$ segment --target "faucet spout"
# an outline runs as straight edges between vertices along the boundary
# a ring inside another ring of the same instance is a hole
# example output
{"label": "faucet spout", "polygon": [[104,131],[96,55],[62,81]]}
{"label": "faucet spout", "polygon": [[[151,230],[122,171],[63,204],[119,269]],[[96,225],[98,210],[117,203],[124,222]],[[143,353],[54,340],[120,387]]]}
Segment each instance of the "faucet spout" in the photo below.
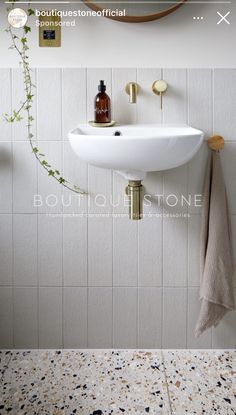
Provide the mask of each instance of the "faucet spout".
{"label": "faucet spout", "polygon": [[126,85],[125,90],[126,92],[129,96],[129,102],[132,104],[136,103],[137,99],[138,89],[138,84],[134,82],[130,82]]}

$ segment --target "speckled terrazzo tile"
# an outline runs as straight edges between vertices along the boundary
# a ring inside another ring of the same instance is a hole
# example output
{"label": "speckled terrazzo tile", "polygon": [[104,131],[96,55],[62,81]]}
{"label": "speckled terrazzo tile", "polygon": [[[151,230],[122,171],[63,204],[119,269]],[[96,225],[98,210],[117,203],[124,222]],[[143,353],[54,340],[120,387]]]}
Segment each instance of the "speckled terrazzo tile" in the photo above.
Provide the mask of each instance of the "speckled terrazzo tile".
{"label": "speckled terrazzo tile", "polygon": [[0,350],[0,378],[1,378],[9,363],[12,354],[10,350]]}
{"label": "speckled terrazzo tile", "polygon": [[236,390],[236,351],[221,351],[217,350],[201,351],[179,351],[163,351],[170,398],[173,415],[182,415],[186,414],[191,415],[235,415],[236,411],[236,402],[235,398]]}
{"label": "speckled terrazzo tile", "polygon": [[61,351],[36,351],[25,351],[13,352],[10,363],[4,374],[1,384],[0,389],[1,402],[0,407],[0,415],[4,415],[8,413],[20,415],[55,415],[63,414],[64,408],[64,403],[67,392],[65,378],[66,370],[63,364]]}
{"label": "speckled terrazzo tile", "polygon": [[169,405],[161,354],[160,352],[130,351],[87,351],[85,352],[76,352],[76,358],[72,357],[71,367],[72,371],[70,378],[71,389],[65,403],[66,411],[67,415],[79,414],[80,415],[101,415],[110,414],[114,415],[123,414],[136,414],[169,415]]}

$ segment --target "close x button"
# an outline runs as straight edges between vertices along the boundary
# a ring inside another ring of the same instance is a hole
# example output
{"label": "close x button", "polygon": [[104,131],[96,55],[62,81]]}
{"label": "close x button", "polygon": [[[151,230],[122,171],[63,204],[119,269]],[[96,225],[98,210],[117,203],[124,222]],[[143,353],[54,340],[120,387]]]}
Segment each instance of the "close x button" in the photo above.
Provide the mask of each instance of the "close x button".
{"label": "close x button", "polygon": [[224,15],[218,11],[217,12],[217,13],[220,18],[220,19],[217,23],[217,25],[224,23],[227,23],[225,24],[230,25],[230,21],[226,18],[230,15],[230,11],[229,11]]}

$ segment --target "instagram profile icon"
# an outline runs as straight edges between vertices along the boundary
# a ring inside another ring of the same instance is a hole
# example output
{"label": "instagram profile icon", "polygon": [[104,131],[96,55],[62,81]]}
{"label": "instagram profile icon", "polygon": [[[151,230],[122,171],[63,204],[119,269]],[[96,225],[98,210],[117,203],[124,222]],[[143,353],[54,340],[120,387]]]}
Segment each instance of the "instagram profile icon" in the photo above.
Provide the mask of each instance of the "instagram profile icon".
{"label": "instagram profile icon", "polygon": [[27,22],[27,14],[24,9],[19,8],[15,8],[11,10],[8,15],[8,23],[14,28],[20,28],[24,27]]}

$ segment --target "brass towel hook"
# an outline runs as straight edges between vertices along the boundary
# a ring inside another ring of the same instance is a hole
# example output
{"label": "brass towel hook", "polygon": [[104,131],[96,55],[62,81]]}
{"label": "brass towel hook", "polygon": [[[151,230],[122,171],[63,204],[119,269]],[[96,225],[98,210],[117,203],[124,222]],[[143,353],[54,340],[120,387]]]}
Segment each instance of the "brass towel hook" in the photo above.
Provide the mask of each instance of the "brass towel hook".
{"label": "brass towel hook", "polygon": [[224,145],[225,141],[223,137],[218,135],[215,135],[211,137],[206,141],[208,141],[208,145],[210,149],[215,151],[219,151],[224,148]]}

